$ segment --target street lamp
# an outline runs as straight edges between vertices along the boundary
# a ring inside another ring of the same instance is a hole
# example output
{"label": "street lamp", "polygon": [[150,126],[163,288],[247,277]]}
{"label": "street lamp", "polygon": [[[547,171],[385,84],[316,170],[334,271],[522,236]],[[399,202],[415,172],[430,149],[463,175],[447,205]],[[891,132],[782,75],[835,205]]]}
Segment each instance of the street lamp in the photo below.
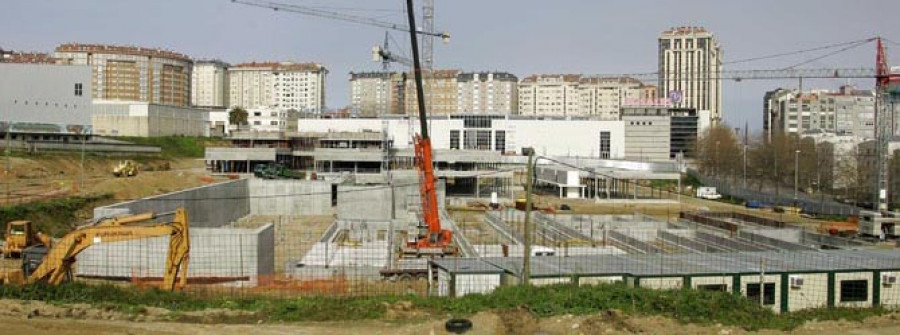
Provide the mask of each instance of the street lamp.
{"label": "street lamp", "polygon": [[746,142],[743,146],[743,188],[747,189],[747,145]]}
{"label": "street lamp", "polygon": [[798,198],[798,191],[799,169],[799,154],[802,150],[795,150],[795,177],[794,190],[794,194],[795,206]]}

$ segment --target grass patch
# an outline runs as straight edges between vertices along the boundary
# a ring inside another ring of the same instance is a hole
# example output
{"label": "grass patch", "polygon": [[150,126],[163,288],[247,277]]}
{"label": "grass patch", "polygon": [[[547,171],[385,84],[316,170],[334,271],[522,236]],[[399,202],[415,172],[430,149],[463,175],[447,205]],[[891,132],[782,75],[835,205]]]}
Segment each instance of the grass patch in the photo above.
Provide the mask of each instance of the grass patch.
{"label": "grass patch", "polygon": [[166,136],[162,137],[112,137],[115,139],[130,142],[135,144],[161,147],[161,156],[171,158],[199,158],[204,157],[205,148],[213,146],[230,146],[229,142],[216,138],[177,136]]}
{"label": "grass patch", "polygon": [[31,202],[17,205],[0,207],[0,222],[3,226],[1,235],[5,235],[5,226],[6,222],[17,220],[28,220],[34,223],[37,230],[55,237],[61,237],[73,229],[78,218],[77,212],[93,207],[99,203],[113,198],[111,194],[91,196],[78,196]]}
{"label": "grass patch", "polygon": [[525,308],[540,317],[569,314],[582,315],[615,309],[632,314],[665,316],[681,322],[705,325],[719,324],[740,327],[748,330],[767,329],[791,330],[810,320],[837,320],[860,321],[868,317],[884,314],[889,311],[879,308],[855,309],[841,308],[819,309],[778,315],[745,298],[726,293],[695,290],[655,290],[629,287],[619,284],[610,284],[580,287],[568,284],[539,287],[512,286],[502,287],[487,295],[474,294],[459,298],[400,296],[365,297],[355,298],[317,297],[290,299],[241,297],[237,298],[218,297],[204,298],[183,293],[70,283],[59,286],[33,285],[20,287],[12,286],[0,286],[0,297],[9,299],[38,300],[54,303],[85,303],[114,309],[127,313],[141,310],[145,307],[166,308],[175,314],[212,308],[219,308],[253,312],[255,318],[267,321],[347,321],[384,318],[389,305],[401,301],[409,301],[418,309],[437,315],[467,316],[483,311]]}

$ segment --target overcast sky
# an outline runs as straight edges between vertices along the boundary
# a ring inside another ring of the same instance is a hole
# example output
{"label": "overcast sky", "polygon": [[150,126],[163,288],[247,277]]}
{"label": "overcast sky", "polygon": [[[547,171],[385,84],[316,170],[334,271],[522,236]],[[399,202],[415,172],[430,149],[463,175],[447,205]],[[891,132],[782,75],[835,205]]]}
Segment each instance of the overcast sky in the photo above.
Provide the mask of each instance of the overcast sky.
{"label": "overcast sky", "polygon": [[[452,33],[450,44],[435,43],[436,67],[468,70],[506,70],[521,77],[536,73],[640,73],[657,71],[657,36],[666,28],[683,25],[704,26],[715,34],[723,47],[726,61],[804,49],[881,35],[893,41],[900,41],[900,27],[895,19],[900,12],[900,1],[894,0],[664,0],[650,1],[628,0],[436,0],[436,29]],[[328,107],[342,107],[348,103],[348,71],[380,70],[380,64],[371,61],[370,48],[383,40],[383,29],[235,4],[228,0],[0,0],[0,48],[27,51],[51,51],[58,44],[68,42],[121,44],[168,48],[196,58],[217,58],[231,63],[262,60],[320,62],[329,68],[326,98]],[[761,129],[763,92],[778,87],[797,87],[795,79],[778,81],[726,82],[724,86],[724,112],[727,123],[738,127],[749,121],[751,129]],[[341,11],[403,23],[403,0],[272,0],[296,4],[339,7]],[[806,67],[873,67],[875,55],[873,43],[810,64]],[[811,54],[781,60],[732,65],[725,69],[776,69],[815,57]],[[804,88],[837,88],[844,80],[804,81]],[[900,47],[888,43],[891,64],[900,66]],[[392,33],[408,54],[408,40],[400,32]],[[872,81],[859,81],[859,87],[871,89]]]}

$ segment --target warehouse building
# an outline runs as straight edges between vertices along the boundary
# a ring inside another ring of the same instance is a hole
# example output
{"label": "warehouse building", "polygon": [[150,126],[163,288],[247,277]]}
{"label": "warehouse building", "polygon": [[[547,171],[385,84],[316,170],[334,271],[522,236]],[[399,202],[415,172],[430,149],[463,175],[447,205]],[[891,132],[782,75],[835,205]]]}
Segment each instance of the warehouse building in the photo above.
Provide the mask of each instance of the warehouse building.
{"label": "warehouse building", "polygon": [[194,108],[155,104],[143,102],[100,100],[94,100],[94,112],[92,117],[95,134],[105,136],[153,137],[162,136],[209,136],[211,131],[210,110]]}
{"label": "warehouse building", "polygon": [[89,136],[91,132],[91,69],[87,66],[76,66],[30,63],[12,63],[0,62],[0,134],[12,129],[10,139],[14,141],[53,141],[58,142],[81,141],[81,136]]}

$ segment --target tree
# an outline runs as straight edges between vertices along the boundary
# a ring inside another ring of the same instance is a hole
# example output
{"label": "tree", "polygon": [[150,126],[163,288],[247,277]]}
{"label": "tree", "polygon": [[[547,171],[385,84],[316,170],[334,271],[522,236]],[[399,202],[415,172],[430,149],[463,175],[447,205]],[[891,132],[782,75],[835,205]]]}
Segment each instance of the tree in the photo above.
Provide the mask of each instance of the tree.
{"label": "tree", "polygon": [[724,178],[734,178],[742,168],[742,148],[732,129],[725,125],[720,125],[712,126],[705,131],[697,141],[695,151],[700,171],[706,175],[714,176],[719,179]]}
{"label": "tree", "polygon": [[233,107],[229,112],[229,123],[233,125],[248,125],[248,112],[244,109],[240,107]]}

